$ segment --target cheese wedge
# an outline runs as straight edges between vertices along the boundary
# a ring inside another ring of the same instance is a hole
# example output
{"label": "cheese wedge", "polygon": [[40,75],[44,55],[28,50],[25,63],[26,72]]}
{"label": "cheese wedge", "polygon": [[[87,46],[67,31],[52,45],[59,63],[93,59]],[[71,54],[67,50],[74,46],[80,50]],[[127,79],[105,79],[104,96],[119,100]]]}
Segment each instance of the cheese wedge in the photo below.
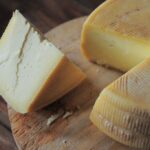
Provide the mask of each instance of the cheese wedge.
{"label": "cheese wedge", "polygon": [[91,61],[99,64],[106,65],[111,67],[116,68],[122,71],[127,71],[139,63],[146,58],[150,56],[150,0],[107,0],[94,11],[88,18],[85,23],[83,27],[81,43],[81,47],[82,51],[87,58]]}
{"label": "cheese wedge", "polygon": [[57,49],[54,45],[47,40],[35,30],[29,22],[17,11],[15,11],[1,39],[0,44],[0,93],[9,105],[18,112],[25,113],[36,110],[53,102],[74,88],[81,83],[85,77],[84,73],[67,59],[62,52]]}
{"label": "cheese wedge", "polygon": [[137,148],[146,149],[150,149],[150,58],[147,58],[146,60],[135,67],[115,81],[104,89],[98,98],[91,113],[90,117],[93,123],[102,131],[109,136],[121,143]]}

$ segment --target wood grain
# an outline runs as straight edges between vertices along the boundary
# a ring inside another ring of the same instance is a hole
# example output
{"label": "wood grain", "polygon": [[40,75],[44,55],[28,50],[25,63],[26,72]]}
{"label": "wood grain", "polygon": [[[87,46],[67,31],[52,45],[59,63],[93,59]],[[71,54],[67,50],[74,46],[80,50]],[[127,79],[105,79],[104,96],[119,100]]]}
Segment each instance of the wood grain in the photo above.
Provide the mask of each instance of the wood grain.
{"label": "wood grain", "polygon": [[16,150],[17,150],[17,149],[14,142],[13,141],[13,140],[10,134],[9,130],[7,130],[4,126],[0,125],[0,150],[13,150],[11,149]]}
{"label": "wood grain", "polygon": [[[13,133],[18,146],[22,150],[26,149],[35,150],[46,150],[50,149],[55,150],[134,150],[124,146],[114,141],[105,135],[101,132],[90,122],[89,118],[89,114],[95,101],[98,96],[100,91],[107,85],[121,75],[121,73],[111,70],[102,67],[89,62],[84,58],[80,52],[80,36],[82,25],[86,18],[79,18],[81,19],[74,20],[64,24],[52,30],[46,35],[51,42],[52,42],[66,54],[68,58],[81,68],[87,75],[87,79],[78,87],[66,95],[54,104],[36,112],[24,115],[22,115],[9,108],[9,115],[11,123]],[[64,120],[61,116],[53,125],[49,126],[47,124],[48,119],[52,113],[54,114],[61,109],[65,111],[68,110],[73,112],[72,116]]]}
{"label": "wood grain", "polygon": [[0,150],[15,150],[17,149],[12,136],[11,133],[10,125],[8,117],[7,112],[6,104],[0,96]]}

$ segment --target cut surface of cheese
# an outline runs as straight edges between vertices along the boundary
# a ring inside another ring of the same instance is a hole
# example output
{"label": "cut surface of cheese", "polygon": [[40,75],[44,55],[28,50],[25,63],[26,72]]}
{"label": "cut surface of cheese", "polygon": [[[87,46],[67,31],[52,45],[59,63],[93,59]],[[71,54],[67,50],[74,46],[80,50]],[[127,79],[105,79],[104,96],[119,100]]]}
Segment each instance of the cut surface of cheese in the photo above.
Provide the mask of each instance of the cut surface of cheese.
{"label": "cut surface of cheese", "polygon": [[150,56],[150,1],[148,0],[111,0],[107,0],[94,11],[88,18],[85,23],[83,27],[81,43],[81,48],[85,56],[91,61],[95,62],[99,64],[107,65],[114,68],[118,69],[122,71],[127,71],[139,63],[146,58]]}
{"label": "cut surface of cheese", "polygon": [[36,31],[33,27],[19,12],[20,11],[15,11],[1,39],[0,44],[0,93],[2,96],[12,108],[21,113],[25,113],[36,110],[53,102],[74,88],[78,85],[84,80],[85,76],[83,72],[66,58],[62,52],[57,49],[54,45],[47,40],[43,38],[41,34]]}
{"label": "cut surface of cheese", "polygon": [[100,95],[97,100],[91,113],[90,118],[95,125],[102,131],[109,136],[118,141],[129,146],[137,148],[146,149],[150,149],[150,58],[148,58],[142,62],[128,72],[112,83],[105,88]]}

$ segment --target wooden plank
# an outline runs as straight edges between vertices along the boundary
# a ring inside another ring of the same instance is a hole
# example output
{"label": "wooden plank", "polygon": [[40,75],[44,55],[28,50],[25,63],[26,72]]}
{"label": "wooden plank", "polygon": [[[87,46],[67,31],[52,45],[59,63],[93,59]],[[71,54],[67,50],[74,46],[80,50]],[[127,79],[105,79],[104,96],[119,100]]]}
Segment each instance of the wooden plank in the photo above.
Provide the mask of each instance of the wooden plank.
{"label": "wooden plank", "polygon": [[38,27],[38,29],[45,33],[45,32],[59,24],[74,18],[87,15],[97,6],[102,2],[105,0],[63,0],[63,3],[62,0],[33,0],[29,1],[25,0],[17,1],[19,0],[1,0],[0,3],[0,18],[1,22],[0,29],[0,34],[2,33],[13,12],[16,8],[20,10],[34,25]]}
{"label": "wooden plank", "polygon": [[6,103],[2,98],[1,96],[0,98],[0,112],[4,112],[7,113],[7,108]]}
{"label": "wooden plank", "polygon": [[85,7],[93,10],[94,9],[103,2],[106,0],[76,0],[77,2],[85,6]]}
{"label": "wooden plank", "polygon": [[0,98],[0,124],[2,125],[9,130],[10,130],[10,125],[8,117],[7,109],[7,105],[6,104],[2,98],[1,96]]}
{"label": "wooden plank", "polygon": [[11,137],[10,131],[6,128],[4,126],[0,125],[0,150],[17,150],[17,149],[12,136]]}
{"label": "wooden plank", "polygon": [[0,124],[2,125],[10,131],[11,130],[10,127],[10,123],[8,117],[8,115],[2,112],[0,112]]}
{"label": "wooden plank", "polygon": [[3,99],[0,97],[0,124],[4,126],[9,130],[10,130],[10,123],[9,122],[7,110],[7,106]]}
{"label": "wooden plank", "polygon": [[12,135],[11,130],[9,119],[8,120],[7,106],[3,99],[0,96],[0,150],[17,150],[17,148]]}

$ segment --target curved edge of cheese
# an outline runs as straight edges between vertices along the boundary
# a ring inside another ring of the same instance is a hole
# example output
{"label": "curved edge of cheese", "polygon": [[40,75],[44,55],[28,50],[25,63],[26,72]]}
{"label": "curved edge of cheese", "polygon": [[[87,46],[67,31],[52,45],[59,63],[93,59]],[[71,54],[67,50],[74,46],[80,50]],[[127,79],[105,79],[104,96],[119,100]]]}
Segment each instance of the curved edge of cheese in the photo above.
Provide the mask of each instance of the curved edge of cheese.
{"label": "curved edge of cheese", "polygon": [[51,43],[40,34],[19,12],[20,11],[15,11],[1,39],[0,44],[0,93],[2,96],[11,107],[18,112],[23,113],[34,111],[47,105],[57,100],[71,90],[81,83],[85,78],[85,74],[76,66],[68,60],[69,59]]}
{"label": "curved edge of cheese", "polygon": [[150,133],[150,89],[150,58],[148,58],[125,74],[115,81],[106,87],[100,94],[96,102],[90,115],[90,118],[94,125],[95,125],[102,131],[107,135],[119,142],[132,147],[146,149],[150,149],[150,137],[149,139]]}
{"label": "curved edge of cheese", "polygon": [[[149,49],[150,45],[146,45],[146,44],[135,40],[131,40],[129,39],[112,32],[105,32],[104,30],[100,30],[92,25],[86,25],[83,30],[82,37],[82,39],[81,50],[83,54],[89,61],[102,65],[107,65],[113,68],[115,68],[124,72],[129,70],[135,66],[146,58],[150,55],[150,53]],[[130,50],[132,47],[132,51]]]}
{"label": "curved edge of cheese", "polygon": [[[95,37],[94,31],[96,31],[98,34],[99,30],[98,26],[97,26],[93,24],[92,24],[94,19],[98,14],[99,13],[99,9],[107,7],[107,4],[109,4],[108,0],[107,0],[104,2],[93,11],[88,17],[85,21],[83,25],[81,36],[81,51],[86,58],[90,61],[96,61],[92,58],[94,57],[89,53],[93,50],[94,50],[94,47],[91,47],[92,46],[94,46],[94,44],[92,43],[96,38],[91,37],[92,33]],[[97,47],[97,43],[95,43],[95,48],[96,47]],[[97,39],[98,41],[99,44],[99,39]],[[89,45],[91,44],[91,46]]]}
{"label": "curved edge of cheese", "polygon": [[[81,51],[86,58],[90,61],[102,65],[107,65],[111,67],[125,72],[129,70],[135,66],[149,56],[150,56],[150,43],[146,36],[149,36],[145,33],[149,33],[146,24],[145,31],[144,26],[142,19],[137,25],[139,29],[134,31],[133,25],[135,28],[136,24],[130,25],[131,21],[130,17],[133,17],[133,19],[137,20],[136,18],[139,14],[139,18],[141,17],[140,14],[145,14],[148,18],[148,13],[142,12],[144,8],[139,8],[139,12],[136,10],[136,6],[133,1],[127,1],[123,3],[121,0],[107,0],[92,12],[85,22],[83,26],[81,40]],[[140,4],[142,5],[141,7],[145,7],[146,2],[138,2],[137,7],[140,7]],[[129,15],[133,13],[138,14],[134,16]],[[129,5],[129,8],[125,7]],[[118,17],[120,14],[120,18]],[[129,23],[128,21],[129,18]]]}
{"label": "curved edge of cheese", "polygon": [[[41,89],[41,90],[36,97],[34,101],[30,106],[27,111],[29,111],[29,112],[43,107],[51,103],[60,98],[73,89],[79,85],[85,78],[85,76],[81,70],[72,63],[65,57],[60,61],[60,62],[57,67],[52,74],[53,75],[50,75],[46,82]],[[68,79],[69,77],[69,81]]]}
{"label": "curved edge of cheese", "polygon": [[[93,112],[91,113],[90,118],[90,119],[94,124],[100,130],[108,136],[114,140],[117,141],[122,144],[135,148],[145,149],[149,149],[150,148],[150,144],[149,135],[146,135],[146,136],[140,133],[138,133],[133,129],[126,129],[123,127],[116,124],[118,123],[115,123],[109,120],[111,118],[108,118],[108,119],[99,114],[100,113]],[[141,127],[143,126],[137,126],[138,122],[130,123],[133,122],[132,119],[134,117],[127,115],[127,116],[125,115],[121,116],[120,114],[120,118],[129,118],[128,121],[131,126],[135,126],[135,128],[142,128],[143,131],[145,129]],[[116,115],[110,109],[111,116]],[[148,125],[148,124],[146,124],[145,126],[147,129]],[[108,109],[107,105],[104,109]],[[119,114],[119,112],[115,112],[117,113],[118,116]],[[103,113],[105,113],[104,111]],[[119,121],[119,118],[118,119]]]}

